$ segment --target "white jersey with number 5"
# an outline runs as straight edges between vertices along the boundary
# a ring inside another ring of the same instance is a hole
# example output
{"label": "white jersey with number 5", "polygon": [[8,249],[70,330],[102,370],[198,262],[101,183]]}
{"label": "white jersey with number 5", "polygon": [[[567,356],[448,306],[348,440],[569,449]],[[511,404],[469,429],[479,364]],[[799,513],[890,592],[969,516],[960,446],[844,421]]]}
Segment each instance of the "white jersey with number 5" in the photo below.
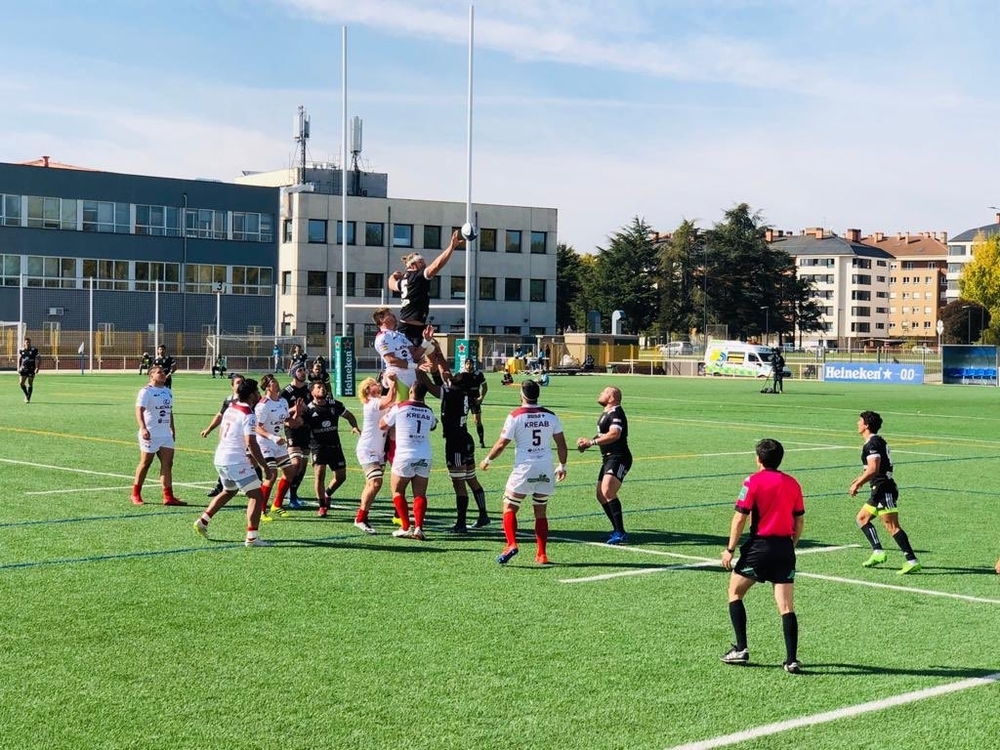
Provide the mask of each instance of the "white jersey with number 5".
{"label": "white jersey with number 5", "polygon": [[526,464],[553,466],[552,446],[553,435],[562,433],[563,429],[560,420],[554,413],[543,407],[534,405],[520,407],[509,414],[501,432],[500,437],[515,442],[515,465]]}

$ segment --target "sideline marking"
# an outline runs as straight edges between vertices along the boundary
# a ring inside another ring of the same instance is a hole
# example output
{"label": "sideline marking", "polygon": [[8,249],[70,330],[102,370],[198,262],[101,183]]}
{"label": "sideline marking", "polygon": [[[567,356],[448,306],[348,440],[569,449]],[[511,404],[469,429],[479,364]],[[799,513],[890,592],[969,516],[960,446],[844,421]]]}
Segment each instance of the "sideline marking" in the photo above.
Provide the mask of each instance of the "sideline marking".
{"label": "sideline marking", "polygon": [[742,731],[705,740],[674,746],[669,750],[709,750],[776,734],[794,729],[814,726],[877,711],[918,701],[1000,682],[1000,673],[994,673],[983,677],[973,678],[901,694],[882,699],[811,715],[774,723]]}

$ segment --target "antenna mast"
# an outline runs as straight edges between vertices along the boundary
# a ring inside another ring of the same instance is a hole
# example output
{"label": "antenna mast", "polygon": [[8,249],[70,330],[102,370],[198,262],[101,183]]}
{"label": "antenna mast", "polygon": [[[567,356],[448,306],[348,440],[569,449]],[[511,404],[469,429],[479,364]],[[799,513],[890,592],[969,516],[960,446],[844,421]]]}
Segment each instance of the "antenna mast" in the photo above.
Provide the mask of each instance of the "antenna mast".
{"label": "antenna mast", "polygon": [[299,172],[297,180],[297,184],[301,185],[306,183],[306,165],[307,143],[310,136],[310,120],[303,105],[299,105],[294,124],[294,140],[298,144],[299,168]]}
{"label": "antenna mast", "polygon": [[352,165],[354,183],[352,195],[361,195],[361,172],[359,164],[359,157],[362,150],[362,119],[358,116],[354,116],[351,122],[351,143]]}

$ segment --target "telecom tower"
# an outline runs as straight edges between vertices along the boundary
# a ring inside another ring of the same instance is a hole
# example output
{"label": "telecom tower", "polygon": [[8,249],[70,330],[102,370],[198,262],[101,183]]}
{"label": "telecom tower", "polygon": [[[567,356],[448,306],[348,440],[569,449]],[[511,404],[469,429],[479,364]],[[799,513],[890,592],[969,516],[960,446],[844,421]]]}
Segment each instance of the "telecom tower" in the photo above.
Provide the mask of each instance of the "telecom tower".
{"label": "telecom tower", "polygon": [[294,137],[299,153],[299,170],[297,184],[302,185],[306,183],[306,166],[307,144],[310,134],[310,120],[304,107],[300,105],[294,123]]}

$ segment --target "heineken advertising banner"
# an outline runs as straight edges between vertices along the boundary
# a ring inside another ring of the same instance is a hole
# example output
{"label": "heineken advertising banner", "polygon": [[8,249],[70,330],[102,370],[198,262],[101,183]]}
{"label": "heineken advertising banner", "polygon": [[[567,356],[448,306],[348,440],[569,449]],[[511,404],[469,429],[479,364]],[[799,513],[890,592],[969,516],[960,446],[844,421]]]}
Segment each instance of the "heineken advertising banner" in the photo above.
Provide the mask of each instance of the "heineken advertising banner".
{"label": "heineken advertising banner", "polygon": [[478,362],[479,358],[479,352],[478,350],[479,344],[478,340],[462,339],[457,339],[455,343],[455,355],[454,372],[460,372],[466,359],[473,358]]}
{"label": "heineken advertising banner", "polygon": [[356,364],[354,350],[354,342],[352,337],[336,336],[334,340],[334,357],[333,366],[334,394],[338,397],[356,396],[355,376]]}

